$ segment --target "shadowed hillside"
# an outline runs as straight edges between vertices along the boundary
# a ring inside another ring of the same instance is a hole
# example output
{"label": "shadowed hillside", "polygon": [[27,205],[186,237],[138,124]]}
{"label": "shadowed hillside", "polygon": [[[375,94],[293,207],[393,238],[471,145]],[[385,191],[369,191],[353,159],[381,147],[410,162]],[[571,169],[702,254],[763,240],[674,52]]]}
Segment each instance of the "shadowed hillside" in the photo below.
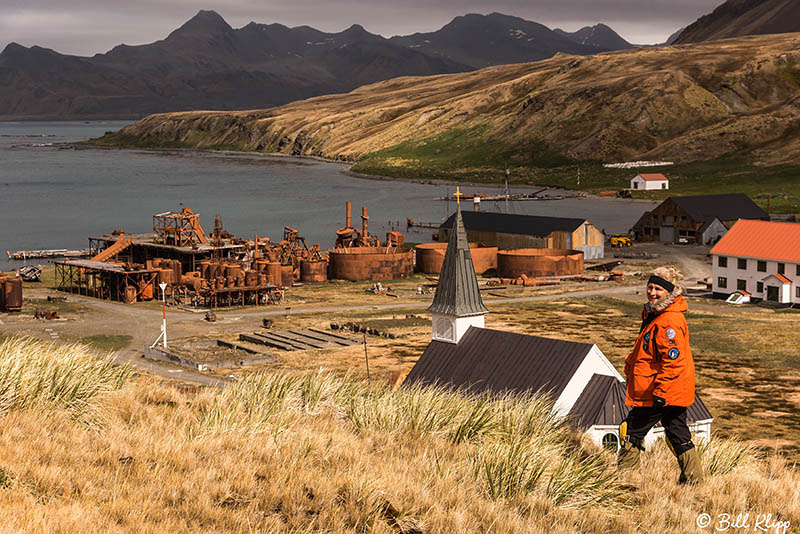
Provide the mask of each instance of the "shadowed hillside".
{"label": "shadowed hillside", "polygon": [[800,31],[800,4],[795,0],[729,0],[709,14],[702,17],[682,31],[675,44],[693,43],[735,37],[751,35],[786,33]]}

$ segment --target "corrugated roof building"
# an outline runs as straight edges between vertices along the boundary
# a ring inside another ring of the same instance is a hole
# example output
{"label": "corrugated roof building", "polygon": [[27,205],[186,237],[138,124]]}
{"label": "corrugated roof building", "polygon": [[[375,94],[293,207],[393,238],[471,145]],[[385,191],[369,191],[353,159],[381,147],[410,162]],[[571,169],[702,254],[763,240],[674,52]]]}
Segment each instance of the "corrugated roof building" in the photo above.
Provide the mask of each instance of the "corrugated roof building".
{"label": "corrugated roof building", "polygon": [[712,262],[712,286],[714,295],[720,298],[727,298],[732,292],[741,291],[749,292],[752,302],[764,300],[783,305],[800,305],[800,224],[751,220],[739,220],[711,250]]}
{"label": "corrugated roof building", "polygon": [[684,242],[700,244],[711,244],[717,242],[738,219],[768,220],[769,216],[746,195],[739,193],[729,194],[670,197],[650,212],[645,213],[634,226],[632,230],[637,241]]}
{"label": "corrugated roof building", "polygon": [[665,190],[669,189],[669,179],[662,174],[658,173],[653,173],[649,174],[639,174],[631,180],[631,189],[636,190]]}
{"label": "corrugated roof building", "polygon": [[[585,259],[604,258],[604,237],[602,232],[585,219],[552,217],[468,211],[462,214],[468,240],[474,243],[479,243],[504,249],[543,248],[558,249],[570,249],[583,251]],[[448,241],[455,218],[455,214],[439,226],[439,241]]]}

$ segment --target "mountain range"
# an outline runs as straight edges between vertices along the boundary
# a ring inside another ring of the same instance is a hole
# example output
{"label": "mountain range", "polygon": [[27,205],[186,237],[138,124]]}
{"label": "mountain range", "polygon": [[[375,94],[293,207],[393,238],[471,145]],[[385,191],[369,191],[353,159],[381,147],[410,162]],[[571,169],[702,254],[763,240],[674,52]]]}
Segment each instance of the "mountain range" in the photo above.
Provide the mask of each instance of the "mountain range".
{"label": "mountain range", "polygon": [[11,42],[0,54],[0,119],[49,118],[136,118],[155,112],[203,109],[221,110],[267,108],[318,95],[346,92],[365,84],[408,75],[420,76],[465,72],[493,65],[537,61],[560,53],[584,55],[633,47],[608,27],[602,24],[570,33],[502,14],[459,16],[436,32],[384,38],[355,25],[339,33],[326,33],[307,26],[291,28],[278,24],[250,24],[235,30],[215,11],[202,11],[161,41],[139,46],[118,45],[108,52],[90,57],[69,56],[38,46],[27,48]]}

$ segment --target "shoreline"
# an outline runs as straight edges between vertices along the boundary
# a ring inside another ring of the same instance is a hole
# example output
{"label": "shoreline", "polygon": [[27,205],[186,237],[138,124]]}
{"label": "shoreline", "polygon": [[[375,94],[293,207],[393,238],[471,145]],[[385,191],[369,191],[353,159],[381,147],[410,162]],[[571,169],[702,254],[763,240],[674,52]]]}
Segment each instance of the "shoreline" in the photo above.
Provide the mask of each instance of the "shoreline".
{"label": "shoreline", "polygon": [[[291,155],[274,152],[266,153],[250,151],[241,151],[189,148],[151,148],[90,145],[84,141],[62,144],[78,150],[98,149],[103,150],[138,150],[146,152],[165,152],[207,154],[218,154],[228,156],[258,159],[278,159],[299,161],[308,160],[318,162],[338,165],[346,168],[340,169],[338,173],[357,179],[380,181],[402,182],[438,186],[464,186],[476,188],[501,189],[506,186],[501,183],[481,183],[430,178],[400,178],[389,176],[367,174],[353,171],[352,167],[355,163],[326,158],[320,156],[298,155]],[[568,198],[589,198],[593,200],[616,201],[657,204],[658,202],[645,199],[619,198],[599,196],[582,190],[566,189],[562,187],[539,184],[510,184],[508,189],[523,190],[532,190],[544,188],[566,194]],[[541,201],[547,201],[546,197]]]}

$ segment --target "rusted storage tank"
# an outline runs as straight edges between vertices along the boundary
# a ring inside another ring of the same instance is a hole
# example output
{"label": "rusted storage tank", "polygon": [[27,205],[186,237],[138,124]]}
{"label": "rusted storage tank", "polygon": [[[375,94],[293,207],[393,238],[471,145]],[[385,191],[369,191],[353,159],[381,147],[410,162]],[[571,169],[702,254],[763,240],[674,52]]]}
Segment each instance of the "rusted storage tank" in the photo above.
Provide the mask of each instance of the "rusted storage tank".
{"label": "rusted storage tank", "polygon": [[270,285],[271,284],[278,286],[282,285],[281,264],[278,262],[268,262],[266,271]]}
{"label": "rusted storage tank", "polygon": [[300,280],[303,282],[323,282],[327,281],[327,274],[328,264],[325,260],[313,261],[309,261],[303,260],[300,266]]}
{"label": "rusted storage tank", "polygon": [[337,249],[329,253],[329,278],[354,281],[371,280],[390,280],[410,277],[413,273],[413,251],[402,249],[388,252],[382,247],[357,247],[346,249]]}
{"label": "rusted storage tank", "polygon": [[258,284],[260,287],[264,287],[268,285],[269,281],[268,280],[268,275],[264,272],[259,272],[258,275]]}
{"label": "rusted storage tank", "polygon": [[280,281],[280,285],[286,287],[292,287],[294,280],[294,269],[292,265],[280,265],[281,274]]}
{"label": "rusted storage tank", "polygon": [[3,280],[4,306],[5,311],[12,312],[21,311],[23,302],[23,282],[21,278],[15,277],[14,278],[8,277]]}
{"label": "rusted storage tank", "polygon": [[245,286],[250,287],[254,287],[258,285],[259,273],[255,270],[249,270],[245,272]]}
{"label": "rusted storage tank", "polygon": [[[416,256],[416,271],[428,274],[436,274],[440,273],[443,263],[447,247],[447,243],[425,243],[415,246]],[[476,273],[483,273],[490,269],[497,268],[498,247],[489,247],[476,243],[470,243],[470,251]]]}
{"label": "rusted storage tank", "polygon": [[584,269],[583,251],[560,249],[517,249],[498,251],[497,268],[498,276],[502,278],[517,278],[523,275],[530,277],[561,276],[576,275],[582,274]]}
{"label": "rusted storage tank", "polygon": [[7,278],[6,274],[0,273],[0,311],[5,311],[5,297],[4,282]]}
{"label": "rusted storage tank", "polygon": [[209,269],[211,264],[211,260],[201,260],[198,264],[198,269],[200,273],[200,277],[206,279],[210,279]]}
{"label": "rusted storage tank", "polygon": [[241,264],[233,263],[228,263],[226,266],[225,274],[230,277],[231,276],[236,277],[242,272],[242,268]]}
{"label": "rusted storage tank", "polygon": [[269,262],[269,260],[264,259],[260,259],[255,261],[253,265],[253,269],[259,272],[264,272],[267,270],[267,266]]}
{"label": "rusted storage tank", "polygon": [[176,284],[180,281],[183,273],[182,266],[180,260],[175,259],[170,261],[171,265],[170,266],[173,272],[173,280]]}
{"label": "rusted storage tank", "polygon": [[158,282],[161,283],[171,284],[174,280],[174,273],[172,269],[159,268],[158,271],[159,272],[158,277]]}

